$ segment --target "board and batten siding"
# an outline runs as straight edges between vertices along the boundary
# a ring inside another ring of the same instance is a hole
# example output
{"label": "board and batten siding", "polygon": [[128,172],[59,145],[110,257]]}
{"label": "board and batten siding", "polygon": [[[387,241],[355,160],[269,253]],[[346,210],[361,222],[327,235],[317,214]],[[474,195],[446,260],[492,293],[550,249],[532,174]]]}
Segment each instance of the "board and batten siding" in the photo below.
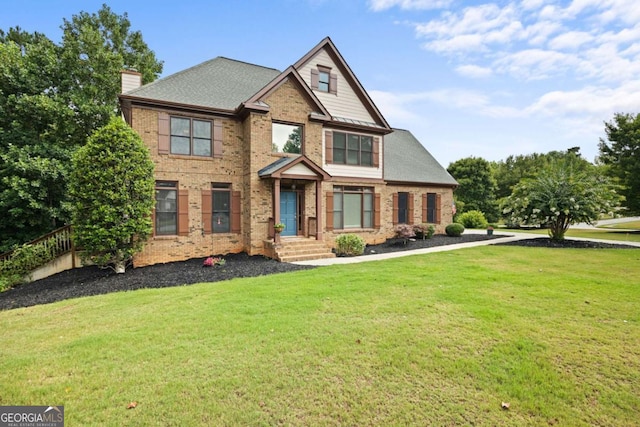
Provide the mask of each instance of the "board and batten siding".
{"label": "board and batten siding", "polygon": [[332,116],[358,120],[371,123],[375,123],[374,119],[368,112],[337,66],[332,60],[325,50],[321,50],[317,55],[310,60],[298,71],[306,83],[311,87],[311,69],[317,69],[318,65],[332,68],[330,72],[337,75],[337,94],[332,94],[315,90],[314,93]]}

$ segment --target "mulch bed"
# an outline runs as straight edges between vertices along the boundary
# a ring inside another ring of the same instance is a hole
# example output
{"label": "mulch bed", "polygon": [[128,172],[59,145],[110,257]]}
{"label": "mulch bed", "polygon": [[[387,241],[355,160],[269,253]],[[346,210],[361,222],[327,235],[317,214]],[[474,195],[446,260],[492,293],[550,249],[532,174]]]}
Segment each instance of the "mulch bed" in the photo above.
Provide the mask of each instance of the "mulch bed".
{"label": "mulch bed", "polygon": [[[277,273],[309,269],[314,267],[279,262],[259,256],[252,256],[243,253],[224,255],[226,262],[225,266],[203,267],[203,259],[194,259],[186,261],[162,264],[128,270],[125,274],[115,274],[111,269],[100,269],[96,267],[86,267],[67,271],[30,283],[18,286],[0,294],[0,310],[4,310],[50,303],[67,299],[148,288],[160,288],[226,280],[238,277],[253,277]],[[505,235],[464,234],[459,237],[451,237],[444,235],[435,235],[431,239],[406,241],[391,239],[381,245],[366,246],[365,255],[402,251],[501,238]],[[606,243],[569,240],[559,243],[554,242],[547,238],[538,238],[509,243],[500,243],[506,245],[564,248],[635,248],[627,245],[614,245]]]}

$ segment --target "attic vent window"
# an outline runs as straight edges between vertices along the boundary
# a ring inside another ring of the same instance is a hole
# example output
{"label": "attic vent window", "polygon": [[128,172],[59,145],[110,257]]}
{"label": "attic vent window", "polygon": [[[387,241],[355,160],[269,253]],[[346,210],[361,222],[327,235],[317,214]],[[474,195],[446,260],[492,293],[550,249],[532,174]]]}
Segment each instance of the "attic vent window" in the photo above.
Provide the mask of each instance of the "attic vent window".
{"label": "attic vent window", "polygon": [[337,74],[331,72],[331,68],[319,65],[318,64],[318,68],[311,69],[311,85],[312,89],[322,92],[334,94],[337,94]]}

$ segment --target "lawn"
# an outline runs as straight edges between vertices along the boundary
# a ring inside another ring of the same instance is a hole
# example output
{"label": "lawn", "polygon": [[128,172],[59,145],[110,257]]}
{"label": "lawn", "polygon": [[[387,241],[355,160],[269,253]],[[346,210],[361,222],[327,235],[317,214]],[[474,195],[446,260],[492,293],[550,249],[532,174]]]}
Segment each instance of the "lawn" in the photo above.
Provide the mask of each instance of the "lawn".
{"label": "lawn", "polygon": [[[63,405],[68,426],[329,425],[521,425],[624,426],[637,424],[640,414],[640,250],[578,250],[488,246],[461,250],[209,284],[111,294],[22,309],[0,312],[3,335],[0,350],[0,405]],[[137,408],[126,409],[135,400]]]}

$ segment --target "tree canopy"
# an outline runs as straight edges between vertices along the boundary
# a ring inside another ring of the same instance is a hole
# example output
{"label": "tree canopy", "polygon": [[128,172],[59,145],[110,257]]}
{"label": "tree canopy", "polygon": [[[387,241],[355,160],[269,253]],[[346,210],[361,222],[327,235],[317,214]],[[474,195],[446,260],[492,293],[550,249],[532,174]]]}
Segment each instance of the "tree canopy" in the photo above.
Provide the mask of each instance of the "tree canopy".
{"label": "tree canopy", "polygon": [[563,161],[575,168],[579,170],[593,169],[594,165],[581,156],[579,147],[574,147],[564,151],[553,151],[546,153],[535,153],[523,155],[513,155],[509,156],[504,160],[492,163],[493,175],[496,181],[496,198],[499,200],[510,195],[517,184],[523,179],[536,177],[540,171],[545,169],[554,162]]}
{"label": "tree canopy", "polygon": [[73,226],[75,243],[82,249],[85,256],[98,265],[103,266],[113,265],[116,272],[124,273],[125,265],[142,246],[152,232],[151,214],[155,202],[154,193],[154,166],[148,150],[138,134],[120,118],[114,117],[107,125],[97,130],[89,139],[87,143],[76,152],[73,158],[73,169],[69,183],[70,193],[72,200]]}
{"label": "tree canopy", "polygon": [[63,39],[58,45],[39,32],[28,33],[16,27],[0,33],[0,210],[6,213],[0,222],[0,252],[35,238],[69,222],[70,216],[67,207],[67,184],[73,152],[85,143],[89,135],[119,113],[120,70],[134,68],[142,74],[144,84],[150,82],[158,77],[162,70],[162,64],[144,42],[140,33],[132,30],[127,15],[116,15],[104,4],[97,14],[82,12],[63,22]]}
{"label": "tree canopy", "polygon": [[555,240],[562,240],[570,225],[583,222],[590,224],[598,219],[601,213],[610,213],[617,205],[618,197],[608,179],[596,173],[590,173],[576,168],[565,161],[558,161],[549,165],[534,178],[525,179],[516,185],[512,194],[503,202],[503,214],[508,215],[513,224],[541,225],[548,228],[550,237]]}
{"label": "tree canopy", "polygon": [[640,214],[640,114],[616,114],[611,122],[605,122],[605,130],[607,137],[607,141],[601,139],[599,146],[600,155],[598,160],[607,166],[607,173],[616,178],[621,186],[620,192],[624,197],[622,204],[630,214]]}
{"label": "tree canopy", "polygon": [[464,158],[450,164],[447,171],[458,181],[459,185],[455,192],[456,199],[463,203],[457,205],[463,207],[457,212],[477,210],[483,212],[486,218],[491,222],[497,221],[498,217],[498,207],[495,196],[496,192],[496,182],[493,176],[490,163],[485,159],[473,157]]}

